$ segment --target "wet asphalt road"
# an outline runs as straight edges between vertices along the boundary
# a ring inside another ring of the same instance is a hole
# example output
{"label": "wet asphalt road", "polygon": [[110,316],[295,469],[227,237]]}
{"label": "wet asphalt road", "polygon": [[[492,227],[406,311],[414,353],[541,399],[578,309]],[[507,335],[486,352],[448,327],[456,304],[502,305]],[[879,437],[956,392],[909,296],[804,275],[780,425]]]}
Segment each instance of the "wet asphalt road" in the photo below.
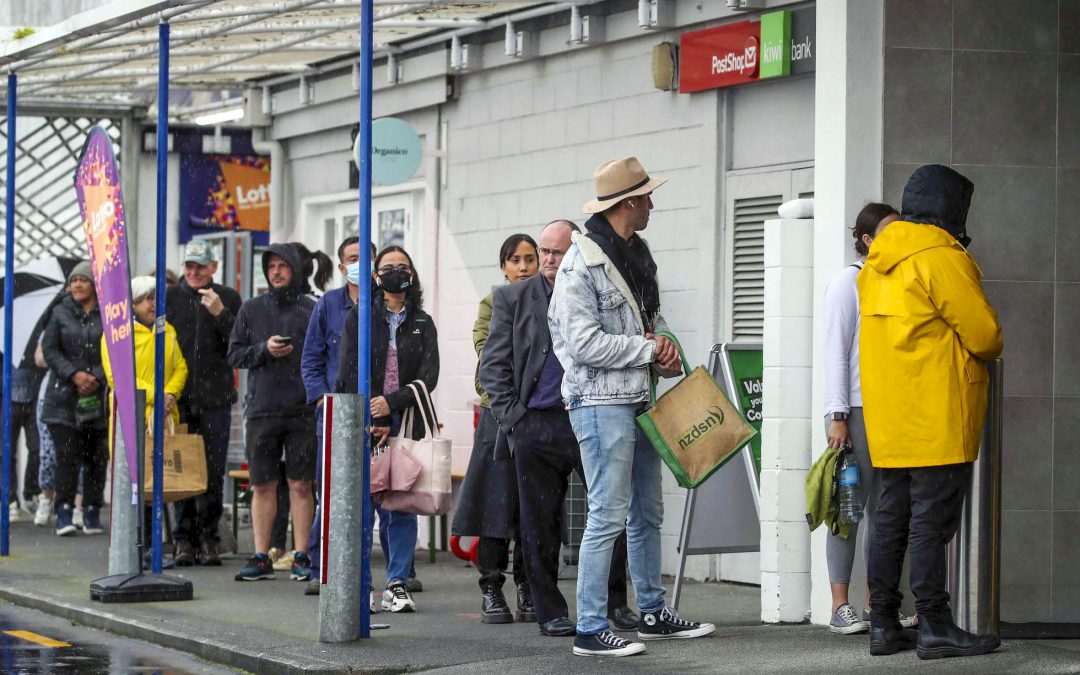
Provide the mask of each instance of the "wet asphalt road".
{"label": "wet asphalt road", "polygon": [[103,674],[113,675],[140,673],[169,675],[222,674],[236,675],[241,672],[210,664],[183,653],[138,641],[126,639],[85,627],[30,609],[0,603],[0,672],[12,675],[29,675],[58,673]]}

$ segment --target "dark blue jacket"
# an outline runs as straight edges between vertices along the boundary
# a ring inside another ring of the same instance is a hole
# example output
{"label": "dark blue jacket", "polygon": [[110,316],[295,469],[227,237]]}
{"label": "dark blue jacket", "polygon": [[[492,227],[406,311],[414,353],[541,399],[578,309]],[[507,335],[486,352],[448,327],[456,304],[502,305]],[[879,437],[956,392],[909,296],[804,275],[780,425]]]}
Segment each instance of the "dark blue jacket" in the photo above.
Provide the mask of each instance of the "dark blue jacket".
{"label": "dark blue jacket", "polygon": [[301,362],[301,372],[307,395],[307,403],[314,404],[320,397],[332,392],[337,377],[341,336],[347,315],[354,305],[350,297],[347,286],[329,291],[318,300],[314,308],[307,330]]}

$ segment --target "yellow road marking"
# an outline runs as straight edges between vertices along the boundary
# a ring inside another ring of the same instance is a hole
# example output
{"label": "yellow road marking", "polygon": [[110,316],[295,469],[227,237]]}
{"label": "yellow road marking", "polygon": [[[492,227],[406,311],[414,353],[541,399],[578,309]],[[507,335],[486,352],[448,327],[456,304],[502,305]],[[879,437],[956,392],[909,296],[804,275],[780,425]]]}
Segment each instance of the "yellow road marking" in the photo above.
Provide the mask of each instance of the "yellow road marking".
{"label": "yellow road marking", "polygon": [[72,645],[68,643],[56,640],[29,631],[21,630],[10,630],[2,632],[8,635],[36,643],[46,647],[71,647]]}

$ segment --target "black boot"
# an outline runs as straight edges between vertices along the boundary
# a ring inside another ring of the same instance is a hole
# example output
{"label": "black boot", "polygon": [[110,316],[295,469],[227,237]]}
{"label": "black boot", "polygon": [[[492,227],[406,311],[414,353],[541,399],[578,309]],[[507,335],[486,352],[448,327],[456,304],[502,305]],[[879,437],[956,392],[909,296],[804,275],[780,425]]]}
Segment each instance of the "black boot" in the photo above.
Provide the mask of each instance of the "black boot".
{"label": "black boot", "polygon": [[537,618],[529,584],[526,582],[517,585],[517,606],[516,621],[521,623],[530,622],[536,622]]}
{"label": "black boot", "polygon": [[992,652],[1000,646],[1000,639],[993,635],[978,635],[963,630],[956,626],[951,617],[944,619],[931,618],[920,614],[916,648],[919,659],[936,659],[940,658],[983,655]]}
{"label": "black boot", "polygon": [[482,623],[489,624],[500,624],[513,623],[513,617],[502,591],[501,585],[490,582],[482,586]]}
{"label": "black boot", "polygon": [[871,655],[878,656],[895,654],[901,651],[914,649],[916,645],[917,635],[916,631],[912,629],[905,629],[898,624],[889,627],[872,626],[871,630],[870,651]]}

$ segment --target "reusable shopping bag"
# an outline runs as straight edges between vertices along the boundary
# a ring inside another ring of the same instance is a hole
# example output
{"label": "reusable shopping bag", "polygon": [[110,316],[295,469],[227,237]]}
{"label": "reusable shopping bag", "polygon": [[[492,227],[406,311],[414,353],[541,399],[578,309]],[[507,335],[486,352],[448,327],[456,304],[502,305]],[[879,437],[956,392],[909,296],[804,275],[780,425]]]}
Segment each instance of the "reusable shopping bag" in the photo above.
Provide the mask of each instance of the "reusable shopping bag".
{"label": "reusable shopping bag", "polygon": [[[379,494],[389,491],[409,491],[418,479],[422,469],[422,465],[404,444],[398,442],[400,434],[386,445],[372,450],[370,476],[371,494],[377,498]],[[403,419],[402,430],[412,426],[412,409],[410,408]]]}
{"label": "reusable shopping bag", "polygon": [[734,456],[757,432],[737,410],[705,367],[701,366],[691,369],[681,346],[671,333],[657,332],[674,342],[678,348],[685,377],[657,400],[655,396],[655,385],[650,382],[650,400],[656,400],[654,405],[636,418],[638,424],[682,488],[694,488],[702,483]]}
{"label": "reusable shopping bag", "polygon": [[[434,407],[425,384],[419,380],[408,385],[418,404],[409,408],[398,435],[390,443],[404,449],[421,464],[421,470],[410,490],[388,490],[373,496],[384,509],[430,516],[447,514],[450,509],[452,500],[451,483],[451,439],[441,437]],[[420,441],[412,440],[412,424],[417,415],[423,422],[425,433]]]}
{"label": "reusable shopping bag", "polygon": [[[203,437],[197,434],[181,433],[170,417],[166,419],[163,441],[163,477],[162,486],[165,503],[178,501],[202,494],[206,492],[208,475]],[[144,502],[151,503],[153,494],[153,430],[147,424],[144,464],[145,469]]]}

